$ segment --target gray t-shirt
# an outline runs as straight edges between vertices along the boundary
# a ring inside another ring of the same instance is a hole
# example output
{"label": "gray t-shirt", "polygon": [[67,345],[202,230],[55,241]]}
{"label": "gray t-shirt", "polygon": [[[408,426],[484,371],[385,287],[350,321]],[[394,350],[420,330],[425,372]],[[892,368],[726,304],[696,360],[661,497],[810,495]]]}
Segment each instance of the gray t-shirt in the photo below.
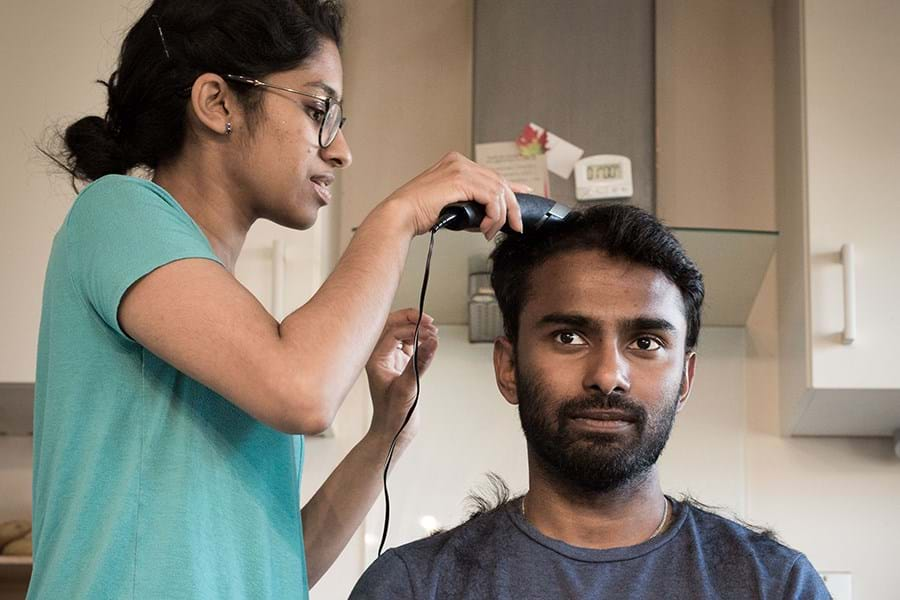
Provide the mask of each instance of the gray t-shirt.
{"label": "gray t-shirt", "polygon": [[804,555],[739,524],[686,503],[674,501],[674,522],[662,535],[636,546],[601,550],[579,548],[544,536],[523,518],[515,500],[452,529],[386,552],[367,569],[351,594],[351,600],[450,599],[533,600],[588,598],[643,599],[653,598],[678,599],[824,599],[831,598],[820,577]]}

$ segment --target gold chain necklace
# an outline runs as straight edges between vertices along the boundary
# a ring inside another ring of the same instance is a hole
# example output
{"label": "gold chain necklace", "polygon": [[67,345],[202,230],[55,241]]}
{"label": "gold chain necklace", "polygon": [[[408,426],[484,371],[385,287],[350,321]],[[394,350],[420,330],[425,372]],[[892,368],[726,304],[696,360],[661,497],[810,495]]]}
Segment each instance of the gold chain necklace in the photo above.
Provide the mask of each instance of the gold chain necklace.
{"label": "gold chain necklace", "polygon": [[[658,536],[665,528],[669,515],[670,503],[667,497],[664,496],[665,505],[662,519],[654,531],[643,543],[651,540]],[[526,495],[523,495],[521,499],[520,507],[522,516],[527,522],[525,502]]]}

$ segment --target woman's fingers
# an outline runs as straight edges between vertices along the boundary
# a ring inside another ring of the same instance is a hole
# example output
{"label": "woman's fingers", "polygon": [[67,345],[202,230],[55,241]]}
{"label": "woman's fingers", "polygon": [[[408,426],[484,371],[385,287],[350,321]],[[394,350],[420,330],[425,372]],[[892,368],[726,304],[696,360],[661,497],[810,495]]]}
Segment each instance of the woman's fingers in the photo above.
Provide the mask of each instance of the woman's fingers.
{"label": "woman's fingers", "polygon": [[[388,369],[380,376],[389,377],[390,372],[398,373],[404,369],[413,353],[417,324],[419,316],[418,310],[410,308],[395,311],[389,314],[382,334],[367,364],[367,369],[374,369],[373,373],[381,369]],[[423,343],[432,339],[437,339],[438,329],[430,315],[423,313],[421,322],[418,327],[418,337],[420,352]]]}
{"label": "woman's fingers", "polygon": [[[419,316],[419,311],[415,308],[405,308],[391,312],[386,321],[385,332],[391,327],[403,323],[417,323]],[[422,323],[423,325],[432,323],[434,321],[433,317],[426,313],[422,313]]]}
{"label": "woman's fingers", "polygon": [[513,230],[522,231],[521,213],[514,195],[516,191],[530,191],[527,185],[511,184],[496,172],[473,162],[459,153],[450,152],[437,163],[396,191],[391,197],[413,208],[409,213],[414,221],[414,229],[417,234],[425,233],[434,225],[441,210],[450,203],[471,200],[484,206],[485,216],[478,229],[490,240],[508,222]]}
{"label": "woman's fingers", "polygon": [[431,365],[436,353],[439,343],[438,339],[435,337],[431,337],[421,342],[419,347],[418,356],[418,366],[419,376],[423,375]]}
{"label": "woman's fingers", "polygon": [[[524,233],[524,226],[522,218],[520,206],[515,196],[514,190],[508,182],[504,181],[504,185],[506,193],[507,211],[507,221],[512,229],[520,233]],[[527,185],[522,187],[530,189]]]}
{"label": "woman's fingers", "polygon": [[[420,342],[418,354],[418,373],[420,377],[425,374],[432,363],[438,347],[438,340],[435,336]],[[416,369],[414,369],[412,360],[410,360],[404,369],[400,377],[403,382],[404,391],[400,394],[407,397],[415,388],[415,381]]]}

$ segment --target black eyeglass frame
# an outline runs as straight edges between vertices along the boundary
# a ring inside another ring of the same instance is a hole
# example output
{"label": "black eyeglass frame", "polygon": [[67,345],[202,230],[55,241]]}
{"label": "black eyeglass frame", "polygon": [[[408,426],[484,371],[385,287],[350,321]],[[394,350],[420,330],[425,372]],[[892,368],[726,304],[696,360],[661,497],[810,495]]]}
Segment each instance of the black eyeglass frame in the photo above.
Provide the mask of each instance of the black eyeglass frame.
{"label": "black eyeglass frame", "polygon": [[[321,149],[328,148],[336,138],[338,133],[343,126],[347,119],[343,114],[342,106],[340,102],[328,96],[321,96],[265,82],[245,76],[226,74],[221,76],[227,80],[257,87],[269,88],[291,93],[315,99],[323,102],[325,106],[324,115],[319,125],[318,138],[318,143]],[[329,137],[331,138],[323,141],[323,136],[325,124],[329,121],[329,116],[332,110],[337,110],[337,119],[332,122],[338,123]]]}

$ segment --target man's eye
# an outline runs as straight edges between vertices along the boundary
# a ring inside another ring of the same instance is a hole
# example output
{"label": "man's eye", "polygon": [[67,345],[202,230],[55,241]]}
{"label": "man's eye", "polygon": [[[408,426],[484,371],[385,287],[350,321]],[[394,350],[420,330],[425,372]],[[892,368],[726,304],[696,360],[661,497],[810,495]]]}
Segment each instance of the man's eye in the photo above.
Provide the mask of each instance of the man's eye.
{"label": "man's eye", "polygon": [[579,345],[585,345],[586,341],[577,333],[569,331],[564,331],[554,334],[554,340],[564,345],[574,346]]}
{"label": "man's eye", "polygon": [[633,344],[638,350],[647,351],[655,351],[661,349],[662,345],[655,338],[644,336],[636,339]]}

